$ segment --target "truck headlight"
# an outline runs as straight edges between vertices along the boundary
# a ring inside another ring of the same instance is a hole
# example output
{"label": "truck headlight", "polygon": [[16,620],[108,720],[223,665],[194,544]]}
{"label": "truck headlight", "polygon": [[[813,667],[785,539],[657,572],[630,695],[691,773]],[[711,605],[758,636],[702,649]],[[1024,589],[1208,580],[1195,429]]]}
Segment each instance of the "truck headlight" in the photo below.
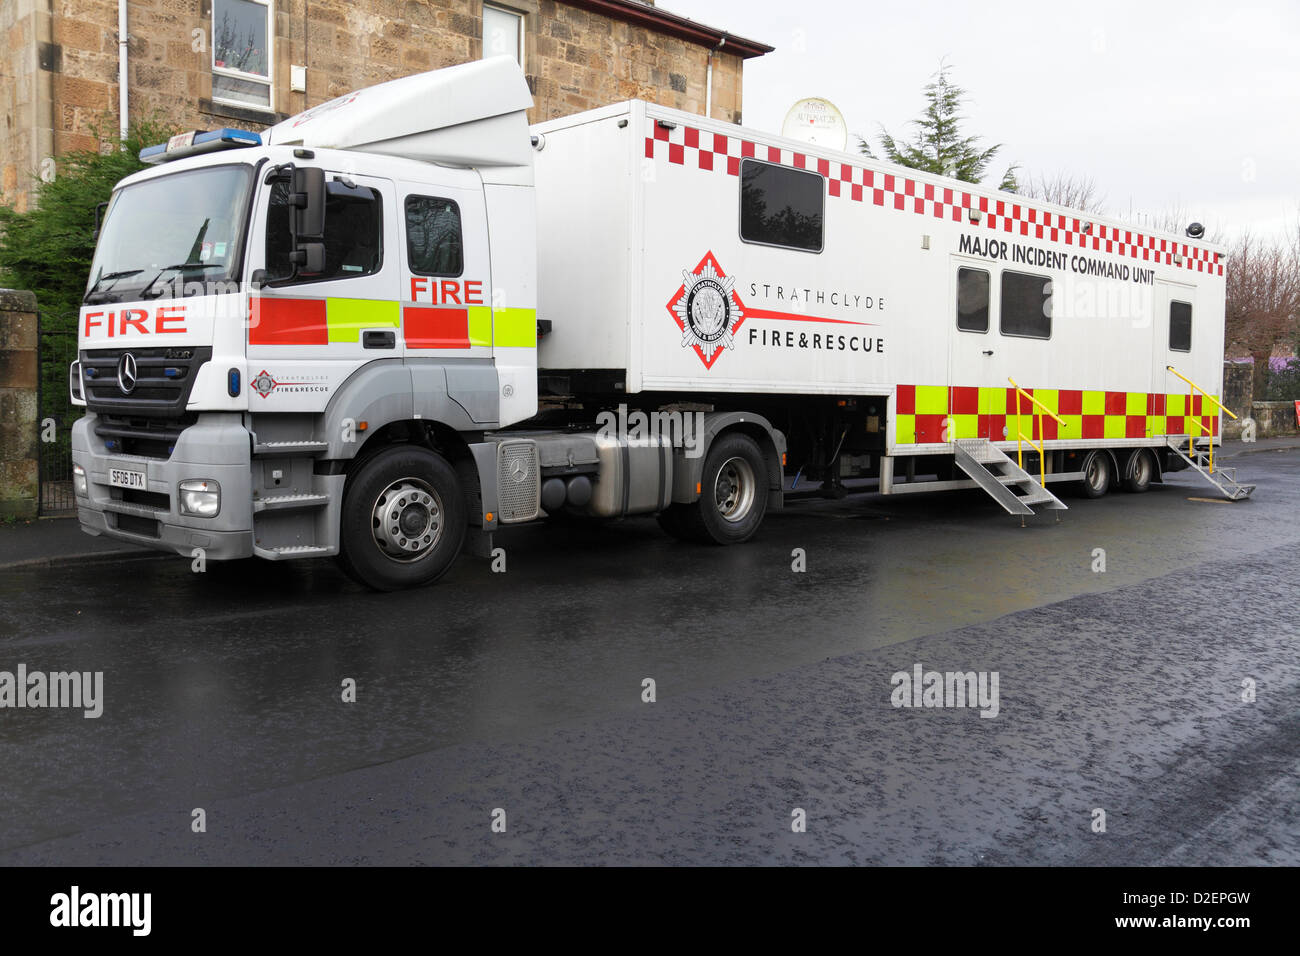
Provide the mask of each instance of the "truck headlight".
{"label": "truck headlight", "polygon": [[213,480],[201,479],[184,481],[179,484],[180,498],[180,513],[184,515],[203,517],[215,517],[220,511],[220,491],[219,484]]}
{"label": "truck headlight", "polygon": [[78,464],[73,464],[73,477],[74,495],[88,498],[88,483],[84,467]]}

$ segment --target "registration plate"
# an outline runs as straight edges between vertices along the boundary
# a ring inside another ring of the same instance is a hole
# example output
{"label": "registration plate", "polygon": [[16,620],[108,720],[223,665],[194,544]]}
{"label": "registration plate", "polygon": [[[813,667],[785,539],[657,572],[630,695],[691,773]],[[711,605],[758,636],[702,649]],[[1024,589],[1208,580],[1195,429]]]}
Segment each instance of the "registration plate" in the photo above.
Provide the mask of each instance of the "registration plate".
{"label": "registration plate", "polygon": [[147,488],[145,472],[114,468],[109,468],[109,484],[119,488],[144,490]]}

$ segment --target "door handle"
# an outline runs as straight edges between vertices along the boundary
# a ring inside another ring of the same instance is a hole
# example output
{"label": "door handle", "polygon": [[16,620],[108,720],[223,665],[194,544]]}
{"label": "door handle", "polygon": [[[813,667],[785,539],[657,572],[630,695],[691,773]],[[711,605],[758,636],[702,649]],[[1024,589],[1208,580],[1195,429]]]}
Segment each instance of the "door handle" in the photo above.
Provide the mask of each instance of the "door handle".
{"label": "door handle", "polygon": [[987,356],[991,356],[994,354],[993,350],[989,349],[990,350],[985,350],[983,351],[983,355]]}
{"label": "door handle", "polygon": [[363,347],[367,349],[395,349],[395,332],[390,330],[368,330],[363,332]]}

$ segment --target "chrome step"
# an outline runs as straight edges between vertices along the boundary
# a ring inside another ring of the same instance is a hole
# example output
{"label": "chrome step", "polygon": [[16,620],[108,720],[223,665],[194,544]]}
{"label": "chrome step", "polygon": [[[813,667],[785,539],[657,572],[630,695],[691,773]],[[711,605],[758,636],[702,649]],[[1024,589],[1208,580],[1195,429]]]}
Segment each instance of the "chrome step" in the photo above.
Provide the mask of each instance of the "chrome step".
{"label": "chrome step", "polygon": [[254,444],[254,455],[262,457],[305,455],[315,455],[325,452],[329,447],[327,442],[321,441],[273,441]]}
{"label": "chrome step", "polygon": [[304,493],[253,499],[254,512],[323,507],[331,501],[329,494],[322,494]]}
{"label": "chrome step", "polygon": [[255,545],[253,550],[257,556],[271,560],[282,560],[327,555],[334,553],[331,549],[323,546],[309,545],[282,546],[271,548],[263,548]]}

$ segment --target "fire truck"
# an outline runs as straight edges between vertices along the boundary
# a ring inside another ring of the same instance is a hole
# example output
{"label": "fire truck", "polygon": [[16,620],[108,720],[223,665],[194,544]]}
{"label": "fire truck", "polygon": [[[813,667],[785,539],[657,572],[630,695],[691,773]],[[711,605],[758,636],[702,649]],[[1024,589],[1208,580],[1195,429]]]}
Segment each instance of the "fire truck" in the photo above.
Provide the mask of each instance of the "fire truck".
{"label": "fire truck", "polygon": [[207,559],[336,557],[351,575],[376,590],[418,586],[439,578],[462,551],[490,555],[496,534],[513,525],[570,513],[605,518],[654,513],[669,534],[702,543],[741,544],[796,490],[838,495],[860,486],[891,494],[979,487],[1012,515],[1062,509],[1061,482],[1097,498],[1116,488],[1139,493],[1173,467],[1193,467],[1234,499],[1251,490],[1211,462],[1220,429],[1225,255],[1191,228],[1182,238],[633,100],[529,127],[530,92],[514,61],[501,57],[395,80],[322,104],[260,133],[229,129],[184,134],[140,153],[149,167],[117,184],[100,226],[69,379],[73,401],[87,410],[73,428],[74,490],[84,531]]}

